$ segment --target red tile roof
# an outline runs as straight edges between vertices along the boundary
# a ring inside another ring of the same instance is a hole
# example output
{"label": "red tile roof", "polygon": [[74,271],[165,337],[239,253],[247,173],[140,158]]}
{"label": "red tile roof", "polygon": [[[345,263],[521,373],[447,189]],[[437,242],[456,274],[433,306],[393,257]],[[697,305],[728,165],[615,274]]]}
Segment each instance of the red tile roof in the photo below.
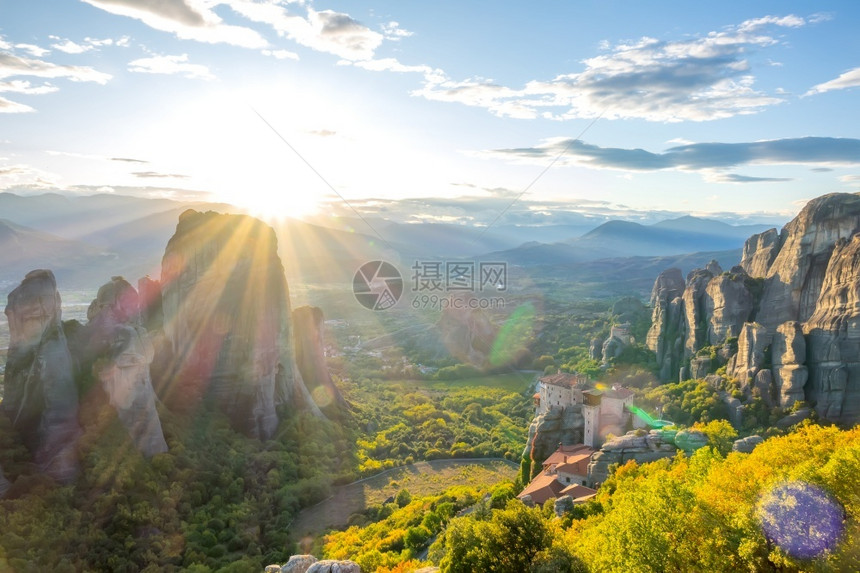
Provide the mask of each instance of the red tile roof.
{"label": "red tile roof", "polygon": [[576,444],[574,445],[561,446],[546,459],[543,463],[543,467],[545,468],[574,461],[571,458],[583,456],[589,458],[597,451],[583,444]]}
{"label": "red tile roof", "polygon": [[545,472],[540,472],[517,497],[521,498],[529,494],[535,504],[542,505],[549,499],[555,499],[559,497],[561,492],[565,486],[557,480],[555,474],[548,474]]}
{"label": "red tile roof", "polygon": [[569,495],[574,499],[574,503],[581,503],[590,499],[596,495],[597,491],[591,488],[577,484],[572,484],[562,489],[560,496]]}
{"label": "red tile roof", "polygon": [[540,378],[541,383],[571,388],[588,384],[588,378],[585,374],[560,372],[555,374],[546,376]]}

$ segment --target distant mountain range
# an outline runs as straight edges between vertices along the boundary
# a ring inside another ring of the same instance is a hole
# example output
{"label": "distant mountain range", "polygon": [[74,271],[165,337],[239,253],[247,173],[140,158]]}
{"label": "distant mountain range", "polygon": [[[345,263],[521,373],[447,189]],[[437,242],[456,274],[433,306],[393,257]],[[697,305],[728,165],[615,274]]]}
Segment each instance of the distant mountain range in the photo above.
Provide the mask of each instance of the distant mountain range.
{"label": "distant mountain range", "polygon": [[513,249],[491,253],[482,258],[494,258],[525,266],[579,263],[587,261],[629,257],[658,257],[690,253],[727,251],[742,248],[745,241],[750,235],[764,231],[769,227],[765,225],[734,226],[713,220],[685,216],[649,225],[626,221],[609,221],[579,237],[553,243],[529,242]]}
{"label": "distant mountain range", "polygon": [[[416,260],[496,260],[523,267],[568,265],[604,259],[677,256],[689,253],[730,251],[741,248],[746,237],[767,228],[763,225],[733,226],[717,221],[686,216],[650,225],[621,221],[585,221],[580,225],[519,226],[505,225],[486,228],[440,223],[400,223],[379,219],[317,217],[308,221],[290,219],[274,224],[279,238],[279,248],[289,279],[318,284],[349,282],[359,265],[369,260],[386,259],[407,268]],[[16,285],[30,269],[44,267],[53,269],[60,283],[69,287],[92,288],[104,283],[110,276],[123,275],[133,282],[144,274],[159,277],[162,252],[176,227],[179,215],[187,209],[239,212],[233,205],[153,199],[113,195],[67,196],[52,194],[26,197],[0,192],[0,285]],[[631,269],[630,260],[615,265]],[[599,264],[597,276],[610,268]],[[651,266],[643,261],[631,266]]]}

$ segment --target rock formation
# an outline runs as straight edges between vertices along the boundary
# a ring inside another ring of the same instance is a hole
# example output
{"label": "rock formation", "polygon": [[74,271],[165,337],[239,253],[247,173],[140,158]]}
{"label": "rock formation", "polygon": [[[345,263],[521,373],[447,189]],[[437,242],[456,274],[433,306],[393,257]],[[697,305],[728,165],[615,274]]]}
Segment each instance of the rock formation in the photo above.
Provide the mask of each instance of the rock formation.
{"label": "rock formation", "polygon": [[190,407],[209,395],[229,417],[236,428],[251,436],[266,439],[273,435],[278,422],[275,406],[282,403],[304,404],[318,413],[294,365],[291,344],[289,296],[283,266],[277,252],[277,241],[272,228],[249,216],[204,213],[188,210],[180,216],[176,231],[168,243],[162,264],[162,298],[164,329],[173,357],[173,384],[164,390],[168,401]]}
{"label": "rock formation", "polygon": [[706,346],[715,347],[721,360],[728,359],[726,377],[736,379],[749,398],[754,389],[768,406],[790,407],[801,400],[814,403],[818,414],[829,421],[851,424],[860,420],[860,250],[860,194],[830,194],[809,202],[802,211],[777,234],[775,229],[750,237],[745,246],[741,265],[724,274],[712,266],[690,272],[679,299],[679,272],[673,268],[658,276],[652,295],[653,322],[648,335],[648,347],[655,352],[662,380],[672,380],[680,369],[701,378],[715,368],[695,353]]}
{"label": "rock formation", "polygon": [[837,240],[850,238],[860,227],[860,195],[848,194],[829,194],[810,201],[795,218],[782,229],[779,251],[767,271],[767,282],[763,296],[761,308],[756,320],[771,330],[788,321],[804,322],[812,316],[823,284],[826,269]]}
{"label": "rock formation", "polygon": [[677,375],[683,348],[683,342],[686,336],[686,323],[684,319],[683,302],[681,297],[684,292],[685,284],[680,269],[671,268],[662,272],[657,278],[651,294],[652,324],[647,334],[646,343],[647,347],[655,352],[661,379],[668,380],[673,376]]}
{"label": "rock formation", "polygon": [[588,482],[590,487],[604,482],[609,476],[609,466],[615,464],[623,465],[630,460],[635,460],[638,464],[656,461],[660,459],[675,457],[677,449],[673,443],[664,440],[661,433],[655,429],[647,433],[640,431],[632,431],[606,442],[599,451],[592,455],[591,461],[588,466]]}
{"label": "rock formation", "polygon": [[732,452],[750,453],[760,444],[764,442],[764,439],[760,436],[756,435],[752,435],[747,437],[733,441]]}
{"label": "rock formation", "polygon": [[527,443],[522,456],[530,459],[539,466],[560,444],[567,445],[583,443],[584,420],[581,405],[573,405],[563,408],[552,408],[544,414],[534,418],[529,428]]}
{"label": "rock formation", "polygon": [[772,228],[762,233],[752,235],[745,243],[742,257],[741,266],[749,276],[756,277],[765,277],[779,250],[780,244],[780,236],[776,229]]}
{"label": "rock formation", "polygon": [[147,330],[141,326],[140,298],[136,290],[122,277],[113,277],[111,281],[102,286],[88,310],[88,323],[79,335],[86,339],[85,347],[89,350],[95,376],[108,396],[110,405],[116,409],[119,418],[137,448],[147,457],[167,451],[167,447],[156,408],[156,400],[150,376],[150,366],[154,357],[154,349]]}
{"label": "rock formation", "polygon": [[304,306],[295,309],[292,313],[293,326],[295,333],[295,352],[297,366],[306,387],[314,401],[321,408],[334,404],[345,407],[346,403],[331,377],[325,359],[323,331],[324,323],[323,311],[319,307]]}
{"label": "rock formation", "polygon": [[841,239],[837,241],[824,276],[820,294],[814,312],[803,328],[807,336],[807,366],[809,370],[809,383],[806,387],[806,394],[809,401],[816,403],[819,414],[831,421],[860,421],[860,235],[855,235],[851,240]]}
{"label": "rock formation", "polygon": [[4,397],[0,406],[10,418],[42,471],[61,482],[70,482],[75,478],[77,471],[76,443],[80,433],[78,422],[78,395],[74,382],[71,357],[61,323],[61,301],[53,273],[48,270],[34,270],[27,274],[22,283],[8,295],[8,303],[5,310],[10,330],[10,340],[4,380]]}

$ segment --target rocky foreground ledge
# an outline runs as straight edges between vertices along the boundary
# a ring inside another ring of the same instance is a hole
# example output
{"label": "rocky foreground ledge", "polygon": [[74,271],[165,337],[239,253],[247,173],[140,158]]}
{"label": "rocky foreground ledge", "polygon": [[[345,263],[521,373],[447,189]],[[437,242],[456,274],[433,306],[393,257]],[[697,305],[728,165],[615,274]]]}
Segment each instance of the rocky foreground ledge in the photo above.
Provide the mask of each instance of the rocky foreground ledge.
{"label": "rocky foreground ledge", "polygon": [[[265,573],[361,573],[361,568],[357,563],[348,560],[344,561],[330,560],[318,560],[312,555],[295,555],[289,558],[288,563],[282,566],[276,564],[268,565],[265,569]],[[440,571],[437,567],[427,567],[415,571],[415,573],[432,573]]]}

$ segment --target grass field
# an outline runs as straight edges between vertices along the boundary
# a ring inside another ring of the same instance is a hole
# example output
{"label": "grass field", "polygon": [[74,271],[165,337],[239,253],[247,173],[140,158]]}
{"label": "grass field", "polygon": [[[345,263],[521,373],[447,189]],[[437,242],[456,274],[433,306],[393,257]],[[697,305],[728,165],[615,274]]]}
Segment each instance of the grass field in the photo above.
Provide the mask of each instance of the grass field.
{"label": "grass field", "polygon": [[515,463],[503,460],[435,460],[399,467],[357,482],[336,488],[333,496],[317,505],[303,510],[289,528],[295,539],[302,539],[305,544],[329,529],[336,529],[344,527],[353,513],[360,512],[370,506],[383,503],[402,489],[407,489],[413,497],[437,494],[454,485],[486,486],[515,479],[519,468]]}

